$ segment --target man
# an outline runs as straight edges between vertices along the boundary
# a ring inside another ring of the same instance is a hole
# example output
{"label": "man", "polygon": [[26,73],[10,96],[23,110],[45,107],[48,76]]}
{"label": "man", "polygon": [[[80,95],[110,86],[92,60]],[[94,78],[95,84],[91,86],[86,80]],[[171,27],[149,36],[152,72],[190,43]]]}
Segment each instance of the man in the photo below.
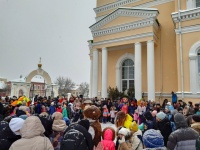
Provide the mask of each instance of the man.
{"label": "man", "polygon": [[172,101],[173,105],[177,103],[177,96],[173,91],[171,92],[172,96]]}
{"label": "man", "polygon": [[168,139],[167,146],[168,150],[175,150],[173,149],[180,150],[196,150],[195,143],[196,145],[196,141],[199,136],[198,132],[189,127],[188,126],[188,125],[183,114],[179,113],[176,113],[174,117],[174,121],[176,126],[176,130],[170,134],[169,138]]}
{"label": "man", "polygon": [[3,115],[4,105],[3,107],[1,96],[0,97],[0,116],[4,117],[3,116]]}

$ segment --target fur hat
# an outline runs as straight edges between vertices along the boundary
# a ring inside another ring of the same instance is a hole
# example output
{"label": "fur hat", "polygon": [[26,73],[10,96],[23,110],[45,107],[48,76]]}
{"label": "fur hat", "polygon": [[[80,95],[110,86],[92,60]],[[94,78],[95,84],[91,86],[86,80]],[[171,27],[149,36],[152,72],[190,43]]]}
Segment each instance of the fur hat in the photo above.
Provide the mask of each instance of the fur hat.
{"label": "fur hat", "polygon": [[138,126],[136,122],[134,121],[133,121],[129,128],[131,131],[136,132],[138,131]]}
{"label": "fur hat", "polygon": [[93,120],[98,120],[101,114],[101,112],[99,108],[93,105],[92,106],[88,106],[83,112],[83,114],[85,118],[89,118]]}
{"label": "fur hat", "polygon": [[[115,130],[111,127],[107,127],[103,129],[105,130],[102,131],[102,139],[104,140],[108,140],[106,139],[105,138],[105,137],[113,139],[111,140],[114,141],[115,139]],[[111,136],[113,137],[110,137]]]}
{"label": "fur hat", "polygon": [[62,120],[63,116],[62,117],[62,113],[58,112],[54,112],[52,116],[53,119],[54,117],[54,120]]}
{"label": "fur hat", "polygon": [[121,126],[124,126],[124,123],[126,119],[126,115],[123,111],[119,111],[116,115],[116,120],[115,124],[117,128]]}
{"label": "fur hat", "polygon": [[54,120],[53,122],[52,129],[55,131],[59,131],[57,132],[62,131],[66,131],[64,130],[68,127],[67,126],[64,120]]}
{"label": "fur hat", "polygon": [[126,128],[122,127],[119,131],[118,134],[123,134],[121,135],[127,136],[130,132],[130,130]]}

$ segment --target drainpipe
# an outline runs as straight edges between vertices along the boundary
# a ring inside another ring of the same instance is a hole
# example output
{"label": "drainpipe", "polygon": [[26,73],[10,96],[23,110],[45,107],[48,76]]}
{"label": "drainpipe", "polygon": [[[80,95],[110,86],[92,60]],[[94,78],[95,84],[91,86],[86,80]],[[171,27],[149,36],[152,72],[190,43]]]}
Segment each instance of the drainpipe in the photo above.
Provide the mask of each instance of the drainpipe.
{"label": "drainpipe", "polygon": [[178,23],[179,27],[179,43],[180,57],[180,66],[181,80],[181,96],[183,101],[184,99],[184,80],[183,65],[183,55],[182,42],[182,38],[181,23],[181,18],[180,14],[181,16],[180,12],[181,14],[180,10],[181,4],[180,0],[178,0],[178,17],[179,25]]}

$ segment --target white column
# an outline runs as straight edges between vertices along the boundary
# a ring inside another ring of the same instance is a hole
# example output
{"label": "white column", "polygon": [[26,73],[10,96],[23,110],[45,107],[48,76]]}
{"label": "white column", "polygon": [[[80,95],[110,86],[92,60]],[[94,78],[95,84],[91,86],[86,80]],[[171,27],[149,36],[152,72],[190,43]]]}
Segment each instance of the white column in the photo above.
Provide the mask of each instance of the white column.
{"label": "white column", "polygon": [[93,52],[93,73],[92,77],[93,75],[92,82],[92,97],[97,97],[98,95],[98,51],[96,48]]}
{"label": "white column", "polygon": [[89,98],[92,98],[92,86],[93,72],[93,58],[91,58],[90,61],[90,79],[89,92]]}
{"label": "white column", "polygon": [[155,77],[154,62],[154,43],[151,39],[151,41],[147,41],[147,72],[148,88],[148,100],[154,100],[155,102]]}
{"label": "white column", "polygon": [[138,100],[142,98],[142,68],[141,53],[141,43],[135,43],[135,98]]}
{"label": "white column", "polygon": [[107,48],[102,48],[102,93],[101,97],[103,98],[107,98],[107,76],[108,70],[107,72],[108,66],[107,68],[108,64],[107,65],[108,57],[108,53]]}

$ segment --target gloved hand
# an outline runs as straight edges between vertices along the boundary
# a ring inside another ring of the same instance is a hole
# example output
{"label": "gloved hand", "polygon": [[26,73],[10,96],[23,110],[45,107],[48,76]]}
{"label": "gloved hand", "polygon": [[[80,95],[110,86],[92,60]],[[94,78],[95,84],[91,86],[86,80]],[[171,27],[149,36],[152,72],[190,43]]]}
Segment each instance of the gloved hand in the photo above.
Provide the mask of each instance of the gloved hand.
{"label": "gloved hand", "polygon": [[125,143],[125,139],[124,135],[120,141],[119,139],[119,144],[123,143],[124,141]]}

